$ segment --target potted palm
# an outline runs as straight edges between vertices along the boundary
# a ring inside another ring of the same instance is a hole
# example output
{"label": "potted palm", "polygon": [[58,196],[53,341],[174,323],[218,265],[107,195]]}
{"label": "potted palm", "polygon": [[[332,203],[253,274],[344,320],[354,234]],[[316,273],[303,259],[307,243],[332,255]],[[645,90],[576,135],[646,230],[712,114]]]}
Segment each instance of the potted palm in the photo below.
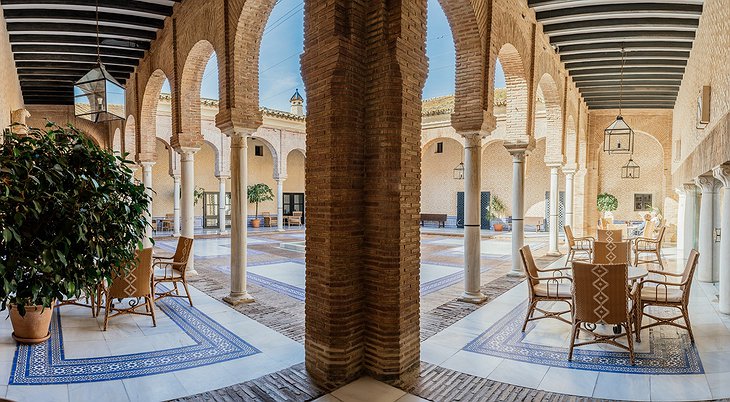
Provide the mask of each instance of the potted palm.
{"label": "potted palm", "polygon": [[494,194],[491,198],[488,210],[487,211],[487,218],[490,222],[495,231],[500,231],[504,230],[504,224],[503,219],[505,215],[506,207],[502,200]]}
{"label": "potted palm", "polygon": [[150,201],[142,185],[131,181],[131,162],[97,146],[82,133],[71,126],[63,129],[49,122],[45,130],[28,129],[26,135],[18,135],[6,129],[0,149],[0,297],[2,311],[8,307],[14,331],[13,338],[22,343],[37,343],[48,339],[51,316],[56,301],[81,297],[82,293],[89,294],[102,280],[126,273],[134,264],[134,253],[144,235],[147,222],[144,216]]}
{"label": "potted palm", "polygon": [[609,193],[604,192],[597,196],[597,208],[600,213],[603,220],[607,219],[611,215],[613,211],[617,210],[618,206],[618,199],[613,195]]}
{"label": "potted palm", "polygon": [[255,203],[255,215],[251,222],[252,227],[256,228],[260,227],[261,221],[258,216],[258,206],[260,202],[270,201],[274,199],[273,193],[270,187],[264,183],[260,183],[249,186],[247,190],[248,199],[248,203]]}

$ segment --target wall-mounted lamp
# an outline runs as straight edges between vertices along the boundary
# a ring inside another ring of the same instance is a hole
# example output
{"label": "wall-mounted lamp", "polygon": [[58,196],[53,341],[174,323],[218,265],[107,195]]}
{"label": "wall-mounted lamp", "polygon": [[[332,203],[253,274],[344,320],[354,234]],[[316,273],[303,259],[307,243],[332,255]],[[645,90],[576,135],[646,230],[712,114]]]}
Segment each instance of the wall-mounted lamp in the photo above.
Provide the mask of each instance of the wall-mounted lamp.
{"label": "wall-mounted lamp", "polygon": [[721,228],[714,228],[714,240],[717,244],[718,243],[721,241]]}

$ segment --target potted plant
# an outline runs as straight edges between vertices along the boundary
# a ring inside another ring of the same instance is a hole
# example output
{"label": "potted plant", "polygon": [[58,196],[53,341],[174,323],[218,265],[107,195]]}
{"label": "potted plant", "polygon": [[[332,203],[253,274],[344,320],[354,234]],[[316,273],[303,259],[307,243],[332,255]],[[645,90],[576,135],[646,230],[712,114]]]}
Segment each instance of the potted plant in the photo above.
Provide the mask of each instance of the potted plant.
{"label": "potted plant", "polygon": [[505,215],[506,207],[501,199],[494,194],[491,198],[489,206],[487,213],[487,218],[492,224],[493,229],[496,231],[500,231],[504,230],[504,223],[502,220]]}
{"label": "potted plant", "polygon": [[45,130],[29,129],[24,136],[6,130],[0,149],[0,243],[0,309],[9,308],[15,340],[25,343],[37,343],[48,339],[53,307],[57,300],[79,298],[85,292],[88,296],[102,280],[126,273],[134,264],[135,248],[139,247],[148,224],[144,216],[150,202],[142,184],[131,181],[132,171],[128,165],[133,163],[97,146],[81,132],[70,126],[66,130],[48,122]]}
{"label": "potted plant", "polygon": [[264,183],[260,183],[249,186],[247,190],[248,199],[248,203],[255,203],[255,215],[251,222],[252,227],[256,228],[260,227],[261,221],[258,216],[258,206],[260,202],[270,201],[274,199],[273,193],[270,187]]}
{"label": "potted plant", "polygon": [[605,192],[597,195],[597,208],[600,213],[601,211],[602,219],[607,219],[610,214],[618,208],[618,199],[613,195]]}

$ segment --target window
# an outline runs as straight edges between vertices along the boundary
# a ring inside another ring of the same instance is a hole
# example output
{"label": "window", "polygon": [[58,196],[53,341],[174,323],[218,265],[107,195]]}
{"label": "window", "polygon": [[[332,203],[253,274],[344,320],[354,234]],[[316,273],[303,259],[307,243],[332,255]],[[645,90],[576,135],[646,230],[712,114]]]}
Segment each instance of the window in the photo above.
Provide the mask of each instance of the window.
{"label": "window", "polygon": [[436,153],[443,153],[443,142],[438,142],[436,145]]}
{"label": "window", "polygon": [[651,210],[652,206],[652,194],[634,194],[634,211],[647,211]]}
{"label": "window", "polygon": [[259,157],[263,156],[263,145],[255,145],[254,152],[255,150],[255,156],[259,156]]}

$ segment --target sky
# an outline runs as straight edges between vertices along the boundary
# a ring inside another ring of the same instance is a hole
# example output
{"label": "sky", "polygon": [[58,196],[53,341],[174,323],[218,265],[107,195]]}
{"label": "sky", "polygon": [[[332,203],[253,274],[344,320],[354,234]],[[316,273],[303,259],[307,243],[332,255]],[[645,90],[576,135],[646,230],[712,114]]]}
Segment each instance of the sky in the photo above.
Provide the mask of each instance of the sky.
{"label": "sky", "polygon": [[[303,52],[303,0],[278,0],[271,14],[262,38],[259,71],[259,91],[260,105],[269,108],[288,111],[290,108],[289,99],[297,88],[306,101],[306,92],[300,70],[300,56]],[[428,11],[426,51],[429,61],[428,77],[423,90],[423,99],[454,94],[455,60],[455,49],[450,27],[443,11],[437,0],[428,0]],[[217,60],[214,53],[206,67],[201,88],[201,96],[205,98],[218,99]],[[504,76],[498,63],[495,75],[495,87],[499,88],[504,87]],[[163,92],[170,92],[167,81],[163,87]]]}

